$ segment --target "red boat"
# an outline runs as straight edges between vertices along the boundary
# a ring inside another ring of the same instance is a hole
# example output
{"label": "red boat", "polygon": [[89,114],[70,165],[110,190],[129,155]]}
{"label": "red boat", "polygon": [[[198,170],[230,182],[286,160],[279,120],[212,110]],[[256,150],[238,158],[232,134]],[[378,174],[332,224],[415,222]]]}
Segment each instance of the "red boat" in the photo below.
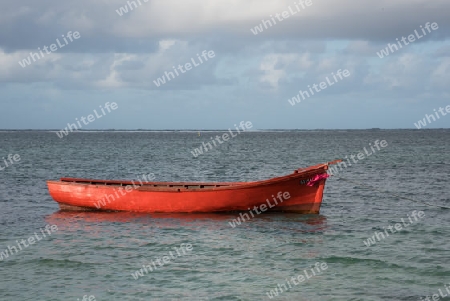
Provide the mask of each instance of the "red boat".
{"label": "red boat", "polygon": [[250,214],[271,211],[311,214],[319,214],[327,173],[328,165],[337,163],[337,161],[330,162],[296,170],[291,174],[266,180],[250,182],[143,182],[102,180],[71,178],[62,178],[58,181],[47,181],[50,194],[55,201],[59,203],[61,210],[93,210],[126,211],[152,213],[163,212],[178,213],[249,211]]}

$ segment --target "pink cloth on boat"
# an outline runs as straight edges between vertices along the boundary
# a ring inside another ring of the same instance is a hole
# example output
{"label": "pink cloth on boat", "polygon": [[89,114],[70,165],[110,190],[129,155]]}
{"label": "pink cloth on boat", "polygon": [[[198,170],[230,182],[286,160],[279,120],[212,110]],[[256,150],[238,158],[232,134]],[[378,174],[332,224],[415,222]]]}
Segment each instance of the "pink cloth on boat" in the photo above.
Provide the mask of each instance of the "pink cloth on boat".
{"label": "pink cloth on boat", "polygon": [[315,175],[307,184],[307,186],[312,186],[321,180],[324,179],[328,178],[330,176],[326,173],[318,175]]}

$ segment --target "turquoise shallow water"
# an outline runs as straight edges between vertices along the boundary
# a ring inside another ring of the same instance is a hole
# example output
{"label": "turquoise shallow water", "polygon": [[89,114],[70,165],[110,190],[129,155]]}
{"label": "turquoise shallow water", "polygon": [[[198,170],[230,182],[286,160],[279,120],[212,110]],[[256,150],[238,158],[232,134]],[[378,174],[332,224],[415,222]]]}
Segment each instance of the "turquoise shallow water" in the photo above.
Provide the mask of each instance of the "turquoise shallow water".
{"label": "turquoise shallow water", "polygon": [[[108,132],[72,133],[62,139],[49,132],[0,132],[0,158],[12,154],[19,154],[22,160],[0,171],[0,252],[33,235],[46,225],[57,225],[57,231],[1,261],[0,300],[82,300],[84,295],[93,295],[98,300],[270,300],[266,293],[319,262],[327,264],[327,270],[290,288],[272,300],[418,300],[450,285],[450,211],[409,202],[388,194],[377,192],[344,180],[349,179],[421,201],[450,206],[450,130],[372,130],[368,131],[298,131],[245,133],[196,158],[189,152],[214,135],[204,131],[200,137],[196,132]],[[313,165],[358,153],[378,139],[387,141],[388,146],[340,172],[342,179],[333,176],[327,181],[321,215],[263,214],[232,229],[229,223],[237,214],[157,214],[62,212],[48,194],[45,181],[66,176],[117,179],[137,179],[144,174],[154,173],[157,180],[166,181],[191,180],[214,180],[235,181],[264,179],[292,172],[296,168]],[[378,231],[407,219],[413,210],[423,210],[425,217],[367,248],[363,241]],[[170,259],[169,263],[135,280],[131,274],[158,257],[167,255],[183,243],[192,244],[192,250]]]}

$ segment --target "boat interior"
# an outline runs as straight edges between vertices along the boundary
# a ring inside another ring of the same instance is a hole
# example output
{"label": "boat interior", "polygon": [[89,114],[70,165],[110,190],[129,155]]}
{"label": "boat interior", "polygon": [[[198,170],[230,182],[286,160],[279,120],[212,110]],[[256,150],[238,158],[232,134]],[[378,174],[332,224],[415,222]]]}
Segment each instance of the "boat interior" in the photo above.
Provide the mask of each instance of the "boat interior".
{"label": "boat interior", "polygon": [[173,188],[196,189],[207,189],[221,187],[237,186],[249,182],[151,182],[131,181],[109,180],[83,179],[77,178],[61,178],[60,180],[63,182],[78,183],[76,184],[97,185],[115,186],[124,187],[128,186],[139,187],[144,187],[167,188]]}

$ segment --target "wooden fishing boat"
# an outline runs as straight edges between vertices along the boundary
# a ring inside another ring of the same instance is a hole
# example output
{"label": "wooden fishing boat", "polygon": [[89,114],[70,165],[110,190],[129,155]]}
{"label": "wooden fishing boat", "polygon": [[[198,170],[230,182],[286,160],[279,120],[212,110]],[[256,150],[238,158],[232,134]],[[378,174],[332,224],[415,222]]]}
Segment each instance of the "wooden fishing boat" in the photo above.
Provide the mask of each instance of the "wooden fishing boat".
{"label": "wooden fishing boat", "polygon": [[319,213],[326,179],[328,166],[341,160],[330,162],[296,170],[291,174],[266,180],[250,182],[160,182],[124,181],[66,178],[62,178],[58,181],[47,181],[48,188],[51,196],[60,206],[61,210],[92,210],[125,211],[153,213],[162,212],[168,213],[221,212],[257,210],[254,213],[269,211],[315,214]]}

